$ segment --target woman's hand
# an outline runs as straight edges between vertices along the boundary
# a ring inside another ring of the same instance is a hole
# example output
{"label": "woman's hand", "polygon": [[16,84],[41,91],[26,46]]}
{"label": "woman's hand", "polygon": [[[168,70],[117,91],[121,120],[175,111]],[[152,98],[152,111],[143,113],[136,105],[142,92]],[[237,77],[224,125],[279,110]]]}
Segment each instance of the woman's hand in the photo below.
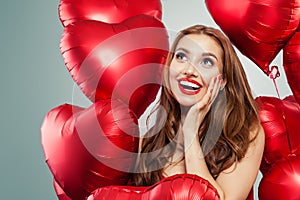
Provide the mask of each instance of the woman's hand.
{"label": "woman's hand", "polygon": [[209,181],[217,190],[220,196],[220,199],[223,200],[224,198],[224,194],[222,189],[214,179],[211,175],[208,169],[202,150],[199,140],[198,131],[200,125],[206,115],[210,109],[212,104],[216,98],[218,94],[220,89],[224,86],[224,82],[222,79],[222,75],[218,75],[212,79],[209,85],[208,90],[204,96],[201,101],[192,106],[187,112],[182,125],[182,133],[184,140],[184,150],[186,173],[195,174]]}
{"label": "woman's hand", "polygon": [[[186,130],[191,133],[197,133],[199,127],[205,116],[208,112],[210,109],[212,104],[216,98],[221,88],[224,87],[224,82],[222,78],[222,74],[219,74],[219,75],[213,78],[210,82],[208,89],[206,93],[203,97],[201,101],[200,101],[195,104],[188,110],[183,122],[182,127],[183,130]],[[191,136],[195,137],[195,134]]]}

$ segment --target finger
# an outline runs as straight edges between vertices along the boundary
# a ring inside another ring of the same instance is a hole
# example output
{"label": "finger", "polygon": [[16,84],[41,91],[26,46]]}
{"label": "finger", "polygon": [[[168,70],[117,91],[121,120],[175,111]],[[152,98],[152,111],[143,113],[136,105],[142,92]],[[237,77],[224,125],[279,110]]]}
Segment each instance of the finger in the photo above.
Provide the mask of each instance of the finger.
{"label": "finger", "polygon": [[222,74],[220,74],[214,78],[214,82],[212,92],[211,99],[211,103],[213,103],[213,102],[217,96],[220,90],[222,81]]}
{"label": "finger", "polygon": [[213,78],[212,78],[210,82],[206,93],[200,101],[196,104],[196,108],[199,110],[203,108],[207,105],[210,104],[211,97],[214,90],[214,87],[217,80],[216,81],[216,77],[215,77]]}

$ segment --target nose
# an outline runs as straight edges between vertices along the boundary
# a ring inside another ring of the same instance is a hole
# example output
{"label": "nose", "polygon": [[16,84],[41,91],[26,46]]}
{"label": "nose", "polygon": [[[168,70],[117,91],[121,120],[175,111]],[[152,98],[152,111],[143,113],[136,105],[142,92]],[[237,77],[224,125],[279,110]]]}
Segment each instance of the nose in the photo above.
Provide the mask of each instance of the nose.
{"label": "nose", "polygon": [[188,62],[184,68],[183,70],[183,74],[187,75],[188,76],[192,76],[196,77],[198,76],[198,72],[197,71],[193,65],[192,63]]}

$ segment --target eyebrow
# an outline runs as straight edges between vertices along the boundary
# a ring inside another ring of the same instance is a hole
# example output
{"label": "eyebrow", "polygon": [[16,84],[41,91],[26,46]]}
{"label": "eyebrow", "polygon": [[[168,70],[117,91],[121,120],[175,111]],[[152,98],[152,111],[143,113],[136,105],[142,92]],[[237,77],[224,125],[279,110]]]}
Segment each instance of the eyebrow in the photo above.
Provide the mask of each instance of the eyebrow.
{"label": "eyebrow", "polygon": [[183,51],[187,53],[190,53],[190,51],[184,48],[179,48],[175,50],[175,52],[179,50]]}
{"label": "eyebrow", "polygon": [[206,56],[211,56],[214,57],[218,62],[218,58],[216,57],[217,56],[212,53],[206,52],[201,55]]}
{"label": "eyebrow", "polygon": [[[218,62],[218,59],[216,55],[212,53],[208,52],[204,52],[203,54],[202,52],[202,56],[209,56],[214,57]],[[190,51],[184,48],[179,48],[174,51],[176,51],[180,50],[186,52],[186,53],[190,53]]]}

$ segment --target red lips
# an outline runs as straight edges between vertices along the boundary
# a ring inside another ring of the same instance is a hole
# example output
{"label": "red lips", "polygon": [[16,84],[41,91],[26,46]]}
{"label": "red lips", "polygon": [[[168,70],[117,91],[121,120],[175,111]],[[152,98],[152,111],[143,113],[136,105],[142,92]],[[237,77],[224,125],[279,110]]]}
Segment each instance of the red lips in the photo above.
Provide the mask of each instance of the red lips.
{"label": "red lips", "polygon": [[200,91],[202,87],[202,85],[196,81],[192,79],[188,78],[182,78],[178,80],[178,85],[180,90],[183,94],[190,95],[194,95],[200,92]]}

